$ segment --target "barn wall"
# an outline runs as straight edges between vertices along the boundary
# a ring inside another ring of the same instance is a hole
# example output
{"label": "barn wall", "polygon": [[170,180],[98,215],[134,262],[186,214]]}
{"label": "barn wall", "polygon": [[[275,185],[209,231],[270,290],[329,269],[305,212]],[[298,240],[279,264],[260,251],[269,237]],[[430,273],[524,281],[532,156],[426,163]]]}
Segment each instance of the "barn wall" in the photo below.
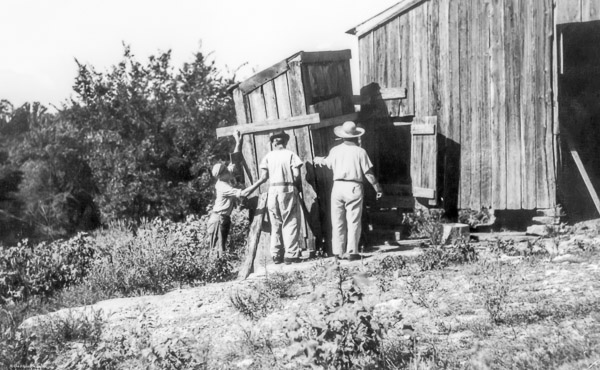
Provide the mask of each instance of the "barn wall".
{"label": "barn wall", "polygon": [[360,81],[362,86],[374,82],[383,87],[408,87],[408,97],[402,104],[399,115],[438,116],[441,139],[438,182],[443,188],[442,195],[447,202],[453,202],[460,208],[528,209],[553,207],[555,203],[555,180],[552,121],[552,43],[553,25],[552,0],[531,1],[519,0],[428,0],[359,38]]}

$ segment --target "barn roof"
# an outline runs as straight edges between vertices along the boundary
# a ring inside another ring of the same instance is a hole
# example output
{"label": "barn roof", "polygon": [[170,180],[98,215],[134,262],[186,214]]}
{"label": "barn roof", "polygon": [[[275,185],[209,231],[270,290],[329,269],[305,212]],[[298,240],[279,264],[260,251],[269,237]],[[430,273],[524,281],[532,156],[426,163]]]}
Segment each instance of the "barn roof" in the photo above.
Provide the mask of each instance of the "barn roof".
{"label": "barn roof", "polygon": [[401,13],[405,12],[414,7],[425,0],[401,0],[401,1],[380,13],[369,19],[349,30],[346,33],[359,36],[359,37],[375,28],[392,19]]}

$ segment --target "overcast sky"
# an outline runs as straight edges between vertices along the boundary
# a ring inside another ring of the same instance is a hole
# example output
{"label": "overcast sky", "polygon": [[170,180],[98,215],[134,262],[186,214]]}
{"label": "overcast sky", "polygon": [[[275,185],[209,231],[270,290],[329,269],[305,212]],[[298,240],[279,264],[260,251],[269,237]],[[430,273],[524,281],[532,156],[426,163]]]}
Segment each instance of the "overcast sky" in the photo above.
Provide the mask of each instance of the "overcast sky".
{"label": "overcast sky", "polygon": [[81,62],[92,64],[97,70],[102,71],[119,62],[123,50],[122,43],[130,44],[134,55],[144,59],[155,52],[171,49],[175,67],[192,60],[194,51],[213,52],[212,56],[220,67],[233,71],[245,63],[249,64],[238,72],[238,76],[245,78],[301,50],[307,51],[352,49],[353,63],[353,81],[356,89],[358,66],[356,37],[344,32],[399,1],[397,0],[358,1],[354,0],[194,0],[2,0],[2,15],[0,19],[0,99],[8,99],[16,105],[31,101],[58,105],[70,96],[76,71],[75,57]]}

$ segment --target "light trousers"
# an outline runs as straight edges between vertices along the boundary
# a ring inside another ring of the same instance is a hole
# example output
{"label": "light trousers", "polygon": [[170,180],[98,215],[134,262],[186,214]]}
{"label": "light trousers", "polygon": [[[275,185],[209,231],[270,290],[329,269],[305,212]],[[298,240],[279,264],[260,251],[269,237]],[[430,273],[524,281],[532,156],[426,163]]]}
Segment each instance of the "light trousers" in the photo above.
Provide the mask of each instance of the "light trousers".
{"label": "light trousers", "polygon": [[359,242],[361,234],[361,220],[363,208],[363,185],[357,182],[341,181],[335,181],[332,189],[331,200],[332,240],[332,245],[333,253],[337,255],[341,255],[346,252],[349,253],[359,253]]}
{"label": "light trousers", "polygon": [[299,202],[299,196],[297,190],[291,191],[269,191],[267,203],[271,226],[270,252],[272,257],[276,257],[295,258],[300,257],[301,253],[299,245],[299,236],[301,224],[301,210]]}

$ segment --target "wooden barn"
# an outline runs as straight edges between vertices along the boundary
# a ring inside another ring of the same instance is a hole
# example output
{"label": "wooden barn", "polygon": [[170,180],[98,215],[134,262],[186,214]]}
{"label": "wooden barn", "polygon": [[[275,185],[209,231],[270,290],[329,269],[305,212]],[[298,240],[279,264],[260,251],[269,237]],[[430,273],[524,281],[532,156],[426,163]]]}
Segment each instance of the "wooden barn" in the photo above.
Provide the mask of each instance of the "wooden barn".
{"label": "wooden barn", "polygon": [[[600,46],[600,0],[405,0],[348,31],[359,38],[360,85],[374,89],[403,88],[407,90],[406,99],[385,102],[388,119],[370,123],[377,126],[380,177],[389,182],[410,184],[435,190],[435,196],[446,208],[512,210],[551,209],[561,202],[572,213],[596,212],[600,205],[594,189],[600,187]],[[437,134],[423,137],[429,143],[420,148],[410,147],[409,133],[401,129],[403,122],[415,117],[437,116]],[[426,152],[419,161],[405,159],[419,154],[419,149]],[[393,153],[398,153],[398,143],[405,145],[400,160]]]}
{"label": "wooden barn", "polygon": [[[386,195],[382,201],[368,204],[374,209],[397,210],[393,217],[400,218],[400,210],[413,208],[417,202],[425,206],[443,207],[451,212],[460,209],[543,210],[552,216],[557,204],[574,205],[582,213],[600,211],[600,203],[595,190],[600,184],[600,131],[597,127],[600,117],[600,0],[404,0],[347,32],[358,35],[361,95],[353,95],[349,50],[322,52],[298,52],[232,88],[238,125],[217,129],[218,136],[230,135],[235,128],[245,133],[243,151],[246,184],[257,181],[259,160],[270,150],[269,134],[283,128],[292,136],[288,147],[303,158],[304,248],[309,251],[328,250],[330,245],[329,195],[332,187],[331,173],[312,165],[315,156],[324,156],[336,143],[331,127],[353,119],[368,129],[362,143],[372,159]],[[251,245],[259,245],[255,265],[268,260],[268,223],[264,223],[266,189],[264,185],[252,208],[255,212],[249,240]]]}

